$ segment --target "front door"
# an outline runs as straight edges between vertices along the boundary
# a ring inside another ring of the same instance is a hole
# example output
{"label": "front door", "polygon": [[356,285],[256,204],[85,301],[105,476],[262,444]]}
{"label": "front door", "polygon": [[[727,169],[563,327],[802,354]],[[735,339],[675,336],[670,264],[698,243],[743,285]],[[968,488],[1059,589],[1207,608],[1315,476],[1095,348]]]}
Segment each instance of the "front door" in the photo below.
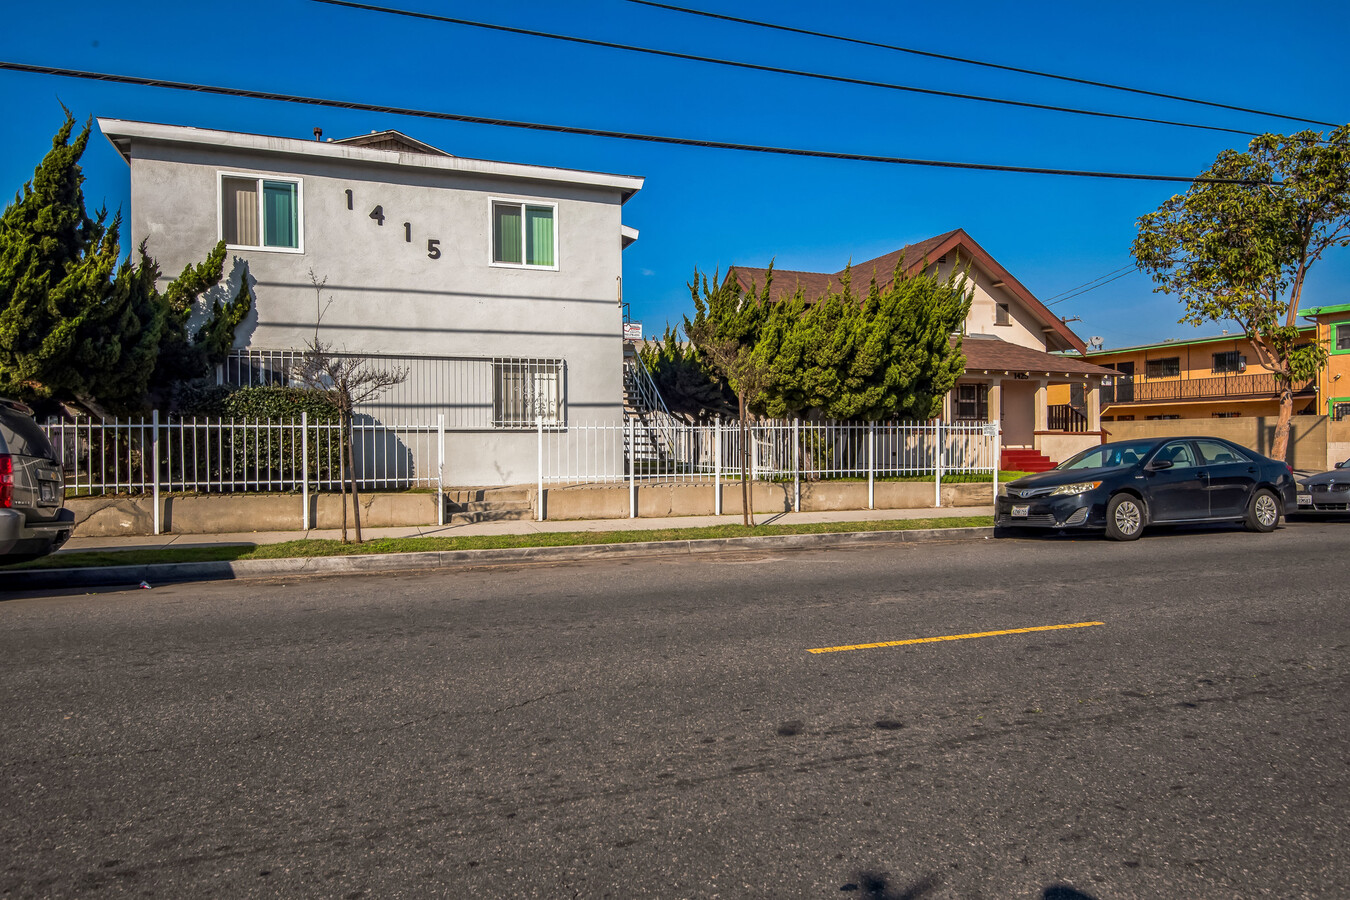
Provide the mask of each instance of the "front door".
{"label": "front door", "polygon": [[1154,455],[1153,460],[1170,459],[1173,465],[1168,469],[1146,470],[1145,474],[1150,506],[1150,521],[1161,522],[1207,518],[1210,512],[1205,469],[1201,466],[1190,441],[1174,441],[1165,445]]}
{"label": "front door", "polygon": [[1030,381],[1006,380],[1001,383],[1001,400],[1000,421],[1003,434],[1002,441],[1005,446],[1018,447],[1033,447],[1035,440],[1035,417],[1036,385]]}

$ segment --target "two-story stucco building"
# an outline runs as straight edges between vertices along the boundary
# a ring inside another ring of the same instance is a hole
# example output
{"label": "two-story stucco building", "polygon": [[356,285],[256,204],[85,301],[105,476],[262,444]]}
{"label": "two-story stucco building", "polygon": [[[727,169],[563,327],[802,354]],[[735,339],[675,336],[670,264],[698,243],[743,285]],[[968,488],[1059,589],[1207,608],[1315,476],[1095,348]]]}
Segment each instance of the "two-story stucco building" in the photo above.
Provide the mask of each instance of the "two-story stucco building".
{"label": "two-story stucco building", "polygon": [[[963,230],[958,229],[849,267],[855,291],[863,295],[871,278],[885,288],[898,270],[907,276],[925,272],[945,278],[954,271],[964,272],[973,298],[961,338],[966,370],[944,402],[944,420],[1001,423],[1005,468],[1045,468],[1101,440],[1099,396],[1102,380],[1113,372],[1063,351],[1082,353],[1087,348],[1081,339]],[[840,288],[845,272],[821,273],[774,269],[770,299],[783,299],[801,290],[808,303]],[[767,270],[734,265],[728,274],[748,289],[753,284],[764,285]],[[1051,390],[1062,388],[1066,398],[1060,404],[1051,403]]]}
{"label": "two-story stucco building", "polygon": [[[226,240],[228,291],[247,276],[255,296],[254,311],[239,330],[235,354],[221,376],[244,383],[284,379],[294,355],[316,334],[338,351],[369,356],[373,365],[406,368],[408,379],[362,411],[376,419],[431,423],[446,414],[447,454],[455,483],[489,485],[530,481],[536,472],[536,419],[551,427],[622,417],[622,250],[638,236],[621,222],[623,206],[644,184],[639,177],[456,157],[394,131],[333,141],[305,140],[100,118],[99,127],[131,166],[130,232],[170,277]],[[311,278],[325,282],[317,293]]]}

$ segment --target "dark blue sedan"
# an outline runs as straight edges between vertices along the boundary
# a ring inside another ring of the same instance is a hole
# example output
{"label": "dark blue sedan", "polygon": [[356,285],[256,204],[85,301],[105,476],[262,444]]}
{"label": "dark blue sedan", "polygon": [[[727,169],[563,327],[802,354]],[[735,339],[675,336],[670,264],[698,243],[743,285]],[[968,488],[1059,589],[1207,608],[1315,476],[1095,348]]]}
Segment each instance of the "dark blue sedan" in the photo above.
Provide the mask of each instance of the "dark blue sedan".
{"label": "dark blue sedan", "polygon": [[1297,510],[1297,490],[1291,467],[1220,438],[1208,437],[1176,437],[1112,442],[1085,450],[1050,471],[1029,475],[1001,486],[996,501],[996,524],[999,528],[1028,527],[1047,529],[1104,529],[1107,537],[1123,541],[1137,539],[1149,524],[1240,522],[1252,531],[1271,532],[1278,526],[1281,516]]}

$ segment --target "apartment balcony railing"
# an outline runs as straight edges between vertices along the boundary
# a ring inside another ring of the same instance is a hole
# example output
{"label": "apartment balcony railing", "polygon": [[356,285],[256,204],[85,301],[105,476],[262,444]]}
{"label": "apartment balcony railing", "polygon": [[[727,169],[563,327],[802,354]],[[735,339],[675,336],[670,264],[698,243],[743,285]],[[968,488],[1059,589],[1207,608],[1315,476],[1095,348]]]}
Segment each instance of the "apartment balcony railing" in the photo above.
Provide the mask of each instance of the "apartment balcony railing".
{"label": "apartment balcony railing", "polygon": [[[1117,376],[1111,385],[1103,385],[1103,404],[1138,403],[1168,401],[1260,398],[1275,396],[1280,388],[1275,377],[1271,372],[1191,379],[1184,378],[1143,381]],[[1314,380],[1294,383],[1294,394],[1312,393],[1315,384]]]}

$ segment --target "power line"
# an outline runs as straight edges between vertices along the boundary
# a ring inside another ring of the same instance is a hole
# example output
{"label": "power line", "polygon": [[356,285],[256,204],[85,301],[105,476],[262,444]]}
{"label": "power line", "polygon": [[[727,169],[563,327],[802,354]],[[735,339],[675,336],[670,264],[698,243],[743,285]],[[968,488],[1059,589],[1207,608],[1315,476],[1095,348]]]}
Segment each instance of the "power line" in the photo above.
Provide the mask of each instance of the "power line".
{"label": "power line", "polygon": [[1000,70],[1182,102],[1329,127],[1337,127],[1337,123],[1325,122],[1308,118],[1260,110],[1201,99],[1052,73],[1032,69],[906,47],[874,41],[717,13],[648,0],[626,0],[633,3],[698,16],[878,48],[920,56]]}
{"label": "power line", "polygon": [[[1048,307],[1076,298],[1091,291],[1131,274],[1131,271],[1127,270],[1108,279],[1099,283],[1070,294],[1052,302],[1043,304]],[[1133,270],[1135,266],[1130,266],[1129,269]]]}
{"label": "power line", "polygon": [[0,70],[56,76],[252,99],[305,104],[314,106],[547,132],[680,146],[728,150],[810,158],[983,171],[1171,183],[1203,183],[1249,185],[1272,184],[1239,179],[1141,174],[921,159],[770,146],[618,131],[496,118],[253,90],[36,65],[0,60]]}
{"label": "power line", "polygon": [[1040,103],[933,89],[787,68],[657,49],[457,18],[345,0],[312,0],[317,3],[369,12],[374,12],[527,36],[742,69],[814,79],[844,84],[1047,111],[1195,129],[1254,137],[1257,132],[1217,126]]}
{"label": "power line", "polygon": [[1054,301],[1063,296],[1093,284],[1098,281],[1129,269],[1133,269],[1137,267],[1135,263],[1130,263],[1126,265],[1084,283],[1060,292],[1047,298],[1042,299],[1043,304]]}

